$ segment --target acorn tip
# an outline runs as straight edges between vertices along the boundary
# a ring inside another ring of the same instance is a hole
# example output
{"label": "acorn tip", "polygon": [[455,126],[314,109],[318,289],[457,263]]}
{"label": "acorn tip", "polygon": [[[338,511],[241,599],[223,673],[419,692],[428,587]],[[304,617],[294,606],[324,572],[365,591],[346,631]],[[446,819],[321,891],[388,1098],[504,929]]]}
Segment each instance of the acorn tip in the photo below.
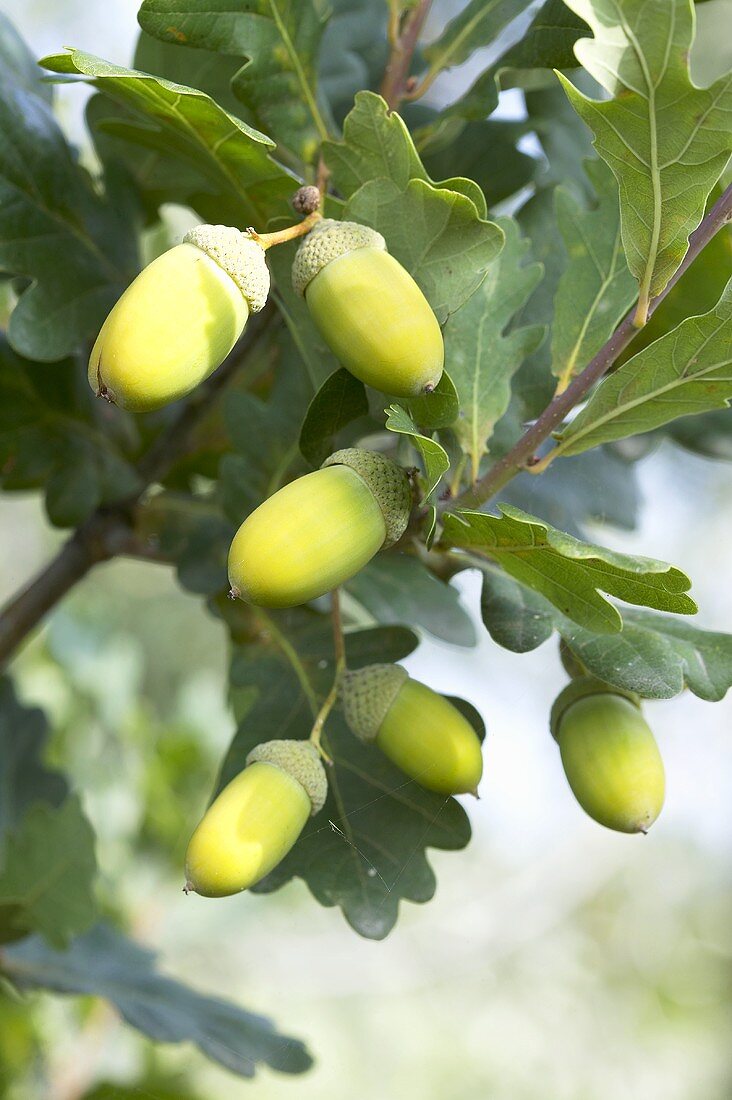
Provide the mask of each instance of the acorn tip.
{"label": "acorn tip", "polygon": [[116,404],[114,395],[107,387],[104,383],[100,383],[96,391],[95,396],[104,400],[110,404]]}

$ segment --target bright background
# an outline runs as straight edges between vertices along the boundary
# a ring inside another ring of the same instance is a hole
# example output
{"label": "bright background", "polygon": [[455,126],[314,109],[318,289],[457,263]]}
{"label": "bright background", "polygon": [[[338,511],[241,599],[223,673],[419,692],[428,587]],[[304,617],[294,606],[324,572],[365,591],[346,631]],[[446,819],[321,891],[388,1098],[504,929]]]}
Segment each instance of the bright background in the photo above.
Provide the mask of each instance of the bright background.
{"label": "bright background", "polygon": [[[2,1100],[78,1100],[99,1078],[140,1086],[140,1097],[156,1096],[142,1083],[152,1069],[178,1073],[202,1100],[343,1100],[729,1100],[732,1090],[729,1038],[732,1017],[732,754],[729,748],[732,699],[712,706],[690,696],[646,707],[667,763],[668,794],[665,812],[647,838],[612,835],[584,817],[570,795],[547,724],[548,709],[564,680],[554,640],[522,658],[499,649],[477,623],[482,642],[472,651],[427,639],[407,664],[413,674],[478,706],[488,726],[482,800],[468,805],[476,837],[466,853],[432,853],[439,886],[428,906],[403,905],[397,928],[383,944],[360,940],[337,911],[320,909],[299,881],[268,897],[250,895],[214,902],[182,896],[176,870],[234,727],[224,703],[227,658],[224,631],[160,566],[119,561],[99,568],[72,593],[14,664],[21,697],[44,707],[54,725],[53,755],[72,773],[98,834],[104,896],[124,899],[136,937],[163,953],[166,972],[275,1018],[281,1028],[307,1040],[318,1061],[310,1075],[288,1079],[263,1070],[254,1083],[235,1079],[187,1049],[165,1048],[157,1054],[102,1006],[42,996],[33,999],[34,1040],[27,1050],[12,1008],[0,1039],[0,1064],[26,1066],[35,1050],[38,1077],[16,1072],[0,1085]],[[701,626],[725,630],[732,624],[732,471],[665,445],[638,466],[644,507],[640,529],[632,534],[599,527],[591,534],[610,547],[667,559],[693,576]],[[136,31],[137,0],[6,0],[4,7],[39,56],[68,43],[124,64],[130,62]],[[59,542],[35,499],[18,497],[0,502],[0,600],[41,567]],[[60,91],[59,112],[72,133],[81,140],[82,90]],[[470,606],[477,604],[477,576],[466,573],[458,580]],[[507,97],[503,112],[519,110],[518,96]]]}

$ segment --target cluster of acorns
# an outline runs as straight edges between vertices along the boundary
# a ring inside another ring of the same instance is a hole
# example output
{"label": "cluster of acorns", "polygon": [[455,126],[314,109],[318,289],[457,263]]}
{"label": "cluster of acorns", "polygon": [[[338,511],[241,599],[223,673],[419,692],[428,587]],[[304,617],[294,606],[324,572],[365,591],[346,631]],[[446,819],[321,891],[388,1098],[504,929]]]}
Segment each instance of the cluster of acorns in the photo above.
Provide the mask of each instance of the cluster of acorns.
{"label": "cluster of acorns", "polygon": [[[134,411],[156,409],[187,394],[218,367],[241,335],[250,314],[263,309],[270,285],[264,250],[287,236],[203,225],[148,266],[125,292],[104,323],[90,356],[89,381],[96,394]],[[230,596],[264,608],[290,608],[325,595],[358,573],[377,552],[396,543],[406,530],[413,500],[406,471],[380,453],[348,448],[331,455],[320,469],[285,485],[246,518],[233,539],[229,555]],[[292,273],[295,290],[303,295],[316,326],[341,363],[360,380],[388,394],[408,397],[432,392],[443,373],[444,349],[440,325],[416,282],[387,251],[383,236],[363,225],[319,218],[316,191],[309,230],[296,254]],[[309,817],[324,807],[328,778],[313,741],[275,740],[257,746],[248,756],[246,767],[219,793],[191,838],[186,857],[186,889],[207,896],[225,896],[251,887],[273,869],[293,846]],[[582,807],[600,823],[624,832],[646,831],[661,810],[664,785],[663,766],[653,735],[641,716],[638,701],[586,676],[570,683],[555,703],[551,723],[570,785]],[[347,723],[358,739],[375,745],[412,780],[446,796],[476,792],[482,773],[481,745],[474,728],[454,705],[394,665],[374,665],[343,674],[339,698]]]}

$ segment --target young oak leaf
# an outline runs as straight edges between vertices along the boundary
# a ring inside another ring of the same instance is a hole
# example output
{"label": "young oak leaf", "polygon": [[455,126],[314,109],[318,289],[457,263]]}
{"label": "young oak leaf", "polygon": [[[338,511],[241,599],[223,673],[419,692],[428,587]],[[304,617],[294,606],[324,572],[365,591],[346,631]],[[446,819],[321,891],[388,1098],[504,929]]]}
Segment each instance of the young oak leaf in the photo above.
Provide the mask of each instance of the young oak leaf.
{"label": "young oak leaf", "polygon": [[623,609],[623,630],[611,637],[581,627],[558,612],[542,595],[510,577],[496,566],[485,562],[482,567],[483,579],[481,610],[484,625],[495,642],[510,651],[520,653],[531,651],[545,642],[556,629],[571,652],[591,674],[612,685],[650,699],[670,699],[687,688],[700,698],[709,701],[720,701],[732,685],[732,635],[703,630],[687,621],[636,609]]}
{"label": "young oak leaf", "polygon": [[139,21],[144,31],[160,40],[241,58],[242,65],[232,80],[232,91],[282,146],[307,163],[313,162],[320,142],[329,135],[317,89],[317,59],[325,22],[314,0],[260,0],[244,5],[224,5],[206,0],[144,0],[139,13]]}
{"label": "young oak leaf", "polygon": [[444,331],[447,361],[458,393],[461,415],[452,428],[470,459],[473,480],[477,479],[481,460],[495,425],[508,407],[511,395],[511,379],[526,357],[537,349],[545,332],[542,325],[532,325],[508,330],[513,318],[524,305],[540,281],[543,266],[536,263],[523,263],[530,243],[521,236],[517,223],[512,218],[498,218],[497,223],[506,235],[506,244],[497,261],[490,268],[481,286],[458,311],[449,317]]}
{"label": "young oak leaf", "polygon": [[699,225],[710,192],[732,153],[732,128],[728,122],[732,106],[732,72],[719,79],[708,88],[695,88],[689,76],[688,57],[693,38],[694,20],[692,0],[567,0],[569,7],[592,27],[595,38],[579,40],[574,50],[583,67],[615,98],[600,102],[583,95],[562,74],[557,74],[575,110],[595,133],[594,146],[613,171],[619,186],[623,245],[630,270],[639,283],[638,325],[645,323],[650,299],[662,291],[682,262],[691,232]]}
{"label": "young oak leaf", "polygon": [[167,157],[182,163],[186,172],[192,167],[222,194],[236,199],[240,210],[241,226],[265,224],[272,217],[284,212],[293,189],[293,177],[269,155],[275,141],[229,114],[203,92],[134,70],[113,65],[101,58],[75,49],[68,49],[66,53],[51,55],[41,60],[44,67],[56,73],[81,75],[103,93],[144,120],[144,125],[122,124],[120,135],[146,149],[164,150]]}
{"label": "young oak leaf", "polygon": [[622,248],[617,186],[611,172],[601,160],[586,161],[585,171],[595,189],[597,202],[593,209],[586,210],[568,187],[559,186],[554,196],[558,223],[568,255],[567,267],[561,277],[555,298],[555,313],[552,334],[552,372],[558,377],[560,389],[564,389],[602,347],[635,299],[636,284],[628,268]]}
{"label": "young oak leaf", "polygon": [[437,487],[442,477],[449,470],[450,461],[447,453],[439,442],[421,433],[407,411],[398,405],[391,405],[385,410],[387,414],[386,427],[390,430],[410,437],[412,443],[421,456],[424,466],[426,483],[424,493],[424,500],[428,499]]}
{"label": "young oak leaf", "polygon": [[618,553],[580,540],[517,508],[499,504],[501,516],[465,511],[444,516],[444,544],[483,554],[500,565],[508,574],[541,594],[562,612],[577,623],[597,633],[611,634],[622,630],[621,614],[601,593],[606,593],[630,603],[682,614],[695,614],[697,604],[686,594],[691,582],[682,571],[661,561]]}
{"label": "young oak leaf", "polygon": [[385,100],[371,91],[362,91],[356,94],[354,106],[344,121],[343,139],[337,142],[327,141],[323,147],[324,157],[331,171],[333,180],[339,191],[348,199],[363,184],[374,179],[387,178],[403,191],[412,179],[420,179],[438,188],[456,191],[463,194],[472,201],[481,217],[487,214],[485,198],[480,186],[470,179],[457,177],[438,182],[431,180],[422,163],[409,130],[399,114],[389,110]]}
{"label": "young oak leaf", "polygon": [[732,398],[732,278],[717,305],[703,316],[687,318],[676,328],[640,352],[602,382],[583,409],[561,434],[558,446],[551,456],[576,454],[603,443],[652,430],[679,417],[727,407]]}

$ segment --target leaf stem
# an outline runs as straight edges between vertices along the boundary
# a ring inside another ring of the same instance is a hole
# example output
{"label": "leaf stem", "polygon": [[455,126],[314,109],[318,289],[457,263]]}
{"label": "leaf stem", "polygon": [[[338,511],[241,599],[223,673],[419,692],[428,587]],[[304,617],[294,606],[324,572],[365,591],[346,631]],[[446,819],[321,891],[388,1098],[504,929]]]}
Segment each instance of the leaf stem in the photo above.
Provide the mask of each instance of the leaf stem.
{"label": "leaf stem", "polygon": [[524,471],[534,476],[542,474],[548,467],[556,456],[556,447],[541,458],[534,461],[527,461]]}
{"label": "leaf stem", "polygon": [[398,40],[399,36],[402,8],[401,0],[389,0],[389,12],[387,28],[387,40],[391,48],[394,48]]}
{"label": "leaf stem", "polygon": [[255,616],[264,626],[266,631],[270,633],[291,665],[306,697],[314,717],[318,715],[318,701],[317,696],[308,676],[307,672],[296,650],[287,637],[279,629],[272,618],[263,609],[257,608]]}
{"label": "leaf stem", "polygon": [[332,593],[331,613],[332,617],[334,645],[334,651],[336,668],[345,671],[346,663],[345,641],[343,632],[340,599],[340,591],[337,587]]}
{"label": "leaf stem", "polygon": [[394,36],[389,57],[385,69],[380,91],[390,110],[397,110],[402,101],[408,95],[410,79],[409,71],[417,42],[433,0],[418,0],[407,16],[400,29],[393,15],[395,4],[391,3],[390,32]]}
{"label": "leaf stem", "polygon": [[633,319],[633,324],[634,328],[639,329],[643,328],[647,322],[649,317],[650,302],[648,294],[646,282],[641,287],[640,293]]}
{"label": "leaf stem", "polygon": [[430,70],[419,82],[414,84],[407,92],[406,90],[403,98],[408,102],[413,102],[421,98],[429,89],[439,74],[440,70]]}
{"label": "leaf stem", "polygon": [[[456,499],[442,504],[441,510],[460,508],[478,508],[487,502],[517,474],[524,471],[541,472],[551,463],[553,455],[537,460],[536,453],[541,444],[560,426],[566,416],[613,365],[638,332],[635,308],[627,315],[601,350],[565,390],[555,396],[536,421],[511,449],[491,467],[485,475]],[[729,185],[689,239],[689,247],[683,261],[666,286],[648,305],[649,318],[716,233],[732,220],[732,185]]]}
{"label": "leaf stem", "polygon": [[334,679],[330,690],[317,715],[310,734],[310,740],[326,763],[332,765],[333,761],[322,745],[322,735],[325,724],[337,700],[342,679],[346,669],[345,645],[342,626],[339,591],[336,587],[331,594],[331,612],[333,628],[335,663]]}
{"label": "leaf stem", "polygon": [[469,551],[463,548],[447,548],[440,545],[435,547],[435,552],[441,554],[444,559],[454,562],[462,567],[467,562],[472,567],[483,570],[490,569],[503,575],[503,570],[498,566],[496,561],[487,552]]}
{"label": "leaf stem", "polygon": [[[467,463],[467,455],[463,454],[457,464],[450,482],[450,492],[453,497],[457,497],[460,491],[462,479],[464,474]],[[474,480],[477,475],[474,472]]]}

